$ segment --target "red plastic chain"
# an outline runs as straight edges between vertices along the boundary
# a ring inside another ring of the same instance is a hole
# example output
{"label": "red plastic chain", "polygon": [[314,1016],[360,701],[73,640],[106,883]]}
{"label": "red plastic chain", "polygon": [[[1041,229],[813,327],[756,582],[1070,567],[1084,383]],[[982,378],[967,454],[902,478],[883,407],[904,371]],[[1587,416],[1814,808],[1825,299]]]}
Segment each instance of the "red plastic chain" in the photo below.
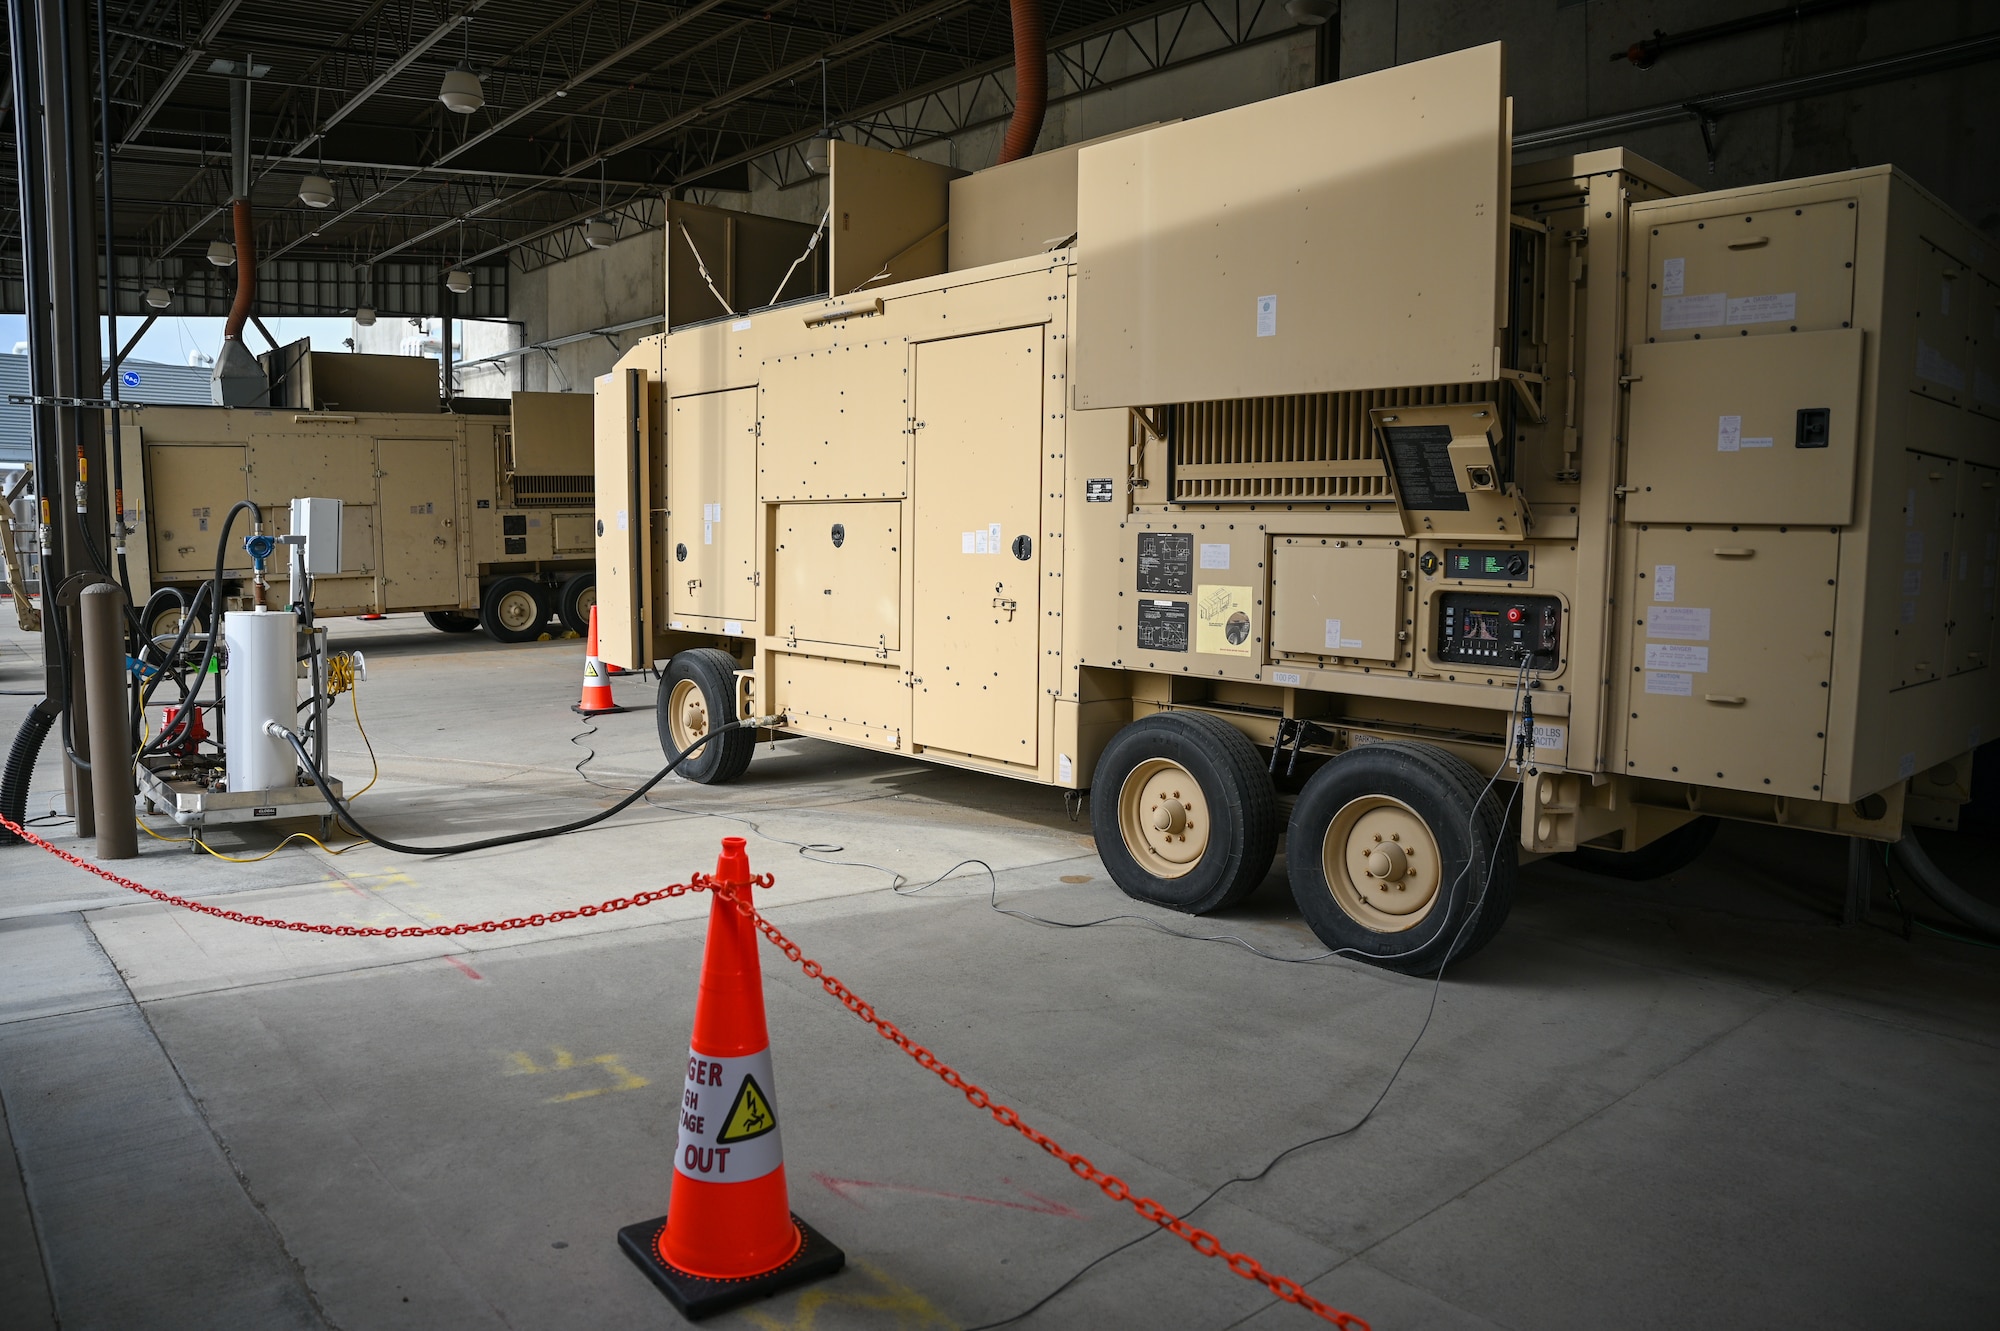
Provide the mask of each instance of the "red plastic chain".
{"label": "red plastic chain", "polygon": [[379,927],[320,924],[274,919],[217,907],[144,886],[102,868],[44,840],[0,815],[0,827],[76,866],[111,883],[162,902],[229,921],[296,932],[342,937],[411,938],[486,934],[547,925],[647,905],[709,888],[706,882],[699,887],[684,883],[613,899],[597,905],[520,917],[445,925]]}
{"label": "red plastic chain", "polygon": [[[751,904],[748,895],[729,891],[706,875],[696,874],[692,886],[713,891],[747,916],[775,947],[845,1007],[967,1099],[974,1107],[986,1110],[995,1121],[1020,1133],[1047,1153],[1064,1162],[1073,1173],[1096,1186],[1110,1199],[1130,1205],[1139,1216],[1177,1235],[1204,1257],[1221,1257],[1233,1273],[1263,1285],[1279,1300],[1299,1306],[1346,1331],[1370,1331],[1368,1322],[1314,1299],[1295,1281],[1269,1271],[1247,1254],[1227,1250],[1216,1236],[1190,1224],[1152,1198],[1135,1195],[1128,1184],[1024,1122],[1016,1111],[1001,1103],[908,1036],[809,957]],[[757,875],[751,881],[758,887],[770,887],[774,879],[769,875]]]}
{"label": "red plastic chain", "polygon": [[[909,1037],[820,966],[755,909],[748,896],[723,887],[707,874],[695,874],[691,881],[575,909],[469,924],[399,927],[331,925],[281,920],[214,907],[133,882],[53,845],[0,815],[0,828],[106,881],[167,904],[237,923],[331,936],[404,938],[466,935],[535,927],[622,910],[709,890],[747,916],[774,946],[845,1007],[1003,1126],[1012,1128],[1115,1201],[1130,1205],[1139,1216],[1177,1235],[1204,1257],[1222,1257],[1231,1272],[1265,1286],[1278,1300],[1299,1306],[1346,1331],[1371,1331],[1367,1322],[1312,1298],[1297,1282],[1269,1271],[1247,1254],[1227,1250],[1216,1236],[1190,1224],[1153,1199],[1135,1195],[1128,1184],[1024,1122],[1013,1108],[995,1102],[989,1094]],[[771,874],[753,875],[752,885],[769,889],[775,881]]]}

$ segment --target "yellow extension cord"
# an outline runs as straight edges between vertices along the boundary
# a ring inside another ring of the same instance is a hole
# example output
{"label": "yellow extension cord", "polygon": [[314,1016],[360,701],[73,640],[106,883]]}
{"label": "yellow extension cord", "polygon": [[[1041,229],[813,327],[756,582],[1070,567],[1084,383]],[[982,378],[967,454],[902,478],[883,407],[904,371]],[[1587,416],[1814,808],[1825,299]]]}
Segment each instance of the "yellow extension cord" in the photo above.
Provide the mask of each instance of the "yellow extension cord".
{"label": "yellow extension cord", "polygon": [[[327,658],[327,685],[329,698],[348,693],[355,722],[371,760],[372,775],[368,784],[347,799],[352,800],[367,792],[379,779],[379,765],[358,712],[357,673],[351,653],[333,653]],[[310,842],[329,855],[338,856],[363,843],[358,840],[336,850],[310,834],[301,832],[289,833],[270,851],[254,857],[235,857],[215,850],[195,835],[183,838],[168,838],[157,833],[135,814],[135,821],[140,829],[156,840],[172,844],[193,844],[213,857],[234,863],[255,863],[272,857],[296,839]]]}

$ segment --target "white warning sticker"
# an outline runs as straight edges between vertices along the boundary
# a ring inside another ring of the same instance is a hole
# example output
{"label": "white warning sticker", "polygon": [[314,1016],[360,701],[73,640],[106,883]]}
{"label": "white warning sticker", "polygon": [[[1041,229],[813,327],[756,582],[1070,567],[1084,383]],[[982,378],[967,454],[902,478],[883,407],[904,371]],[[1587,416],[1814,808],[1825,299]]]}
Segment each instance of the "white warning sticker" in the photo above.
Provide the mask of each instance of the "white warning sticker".
{"label": "white warning sticker", "polygon": [[1707,608],[1668,606],[1655,606],[1647,613],[1647,632],[1649,637],[1704,642],[1710,639],[1711,610]]}
{"label": "white warning sticker", "polygon": [[1673,672],[1647,671],[1645,677],[1644,691],[1649,694],[1687,697],[1692,695],[1693,676],[1687,673]]}
{"label": "white warning sticker", "polygon": [[1796,292],[1779,293],[1732,298],[1727,301],[1727,323],[1731,325],[1776,322],[1789,322],[1796,317]]}
{"label": "white warning sticker", "polygon": [[1230,568],[1230,557],[1231,547],[1226,543],[1202,543],[1199,548],[1200,569],[1226,570]]}
{"label": "white warning sticker", "polygon": [[1275,336],[1276,330],[1277,295],[1258,296],[1256,303],[1256,335],[1261,338]]}
{"label": "white warning sticker", "polygon": [[972,554],[976,552],[975,533],[971,531],[964,531],[962,535],[962,542],[961,553],[966,554]]}
{"label": "white warning sticker", "polygon": [[703,526],[703,545],[713,545],[714,525],[713,521],[704,521]]}
{"label": "white warning sticker", "polygon": [[1654,566],[1653,593],[1653,600],[1657,602],[1670,603],[1675,600],[1677,576],[1677,566],[1673,564],[1659,564]]}
{"label": "white warning sticker", "polygon": [[1701,673],[1708,672],[1709,651],[1707,647],[1647,642],[1645,654],[1645,665],[1648,670]]}
{"label": "white warning sticker", "polygon": [[1668,297],[1677,297],[1684,294],[1685,271],[1686,262],[1685,258],[1668,258],[1663,261],[1661,288],[1662,295]]}
{"label": "white warning sticker", "polygon": [[1058,753],[1058,782],[1067,783],[1074,780],[1074,765],[1071,756],[1063,753]]}
{"label": "white warning sticker", "polygon": [[984,555],[989,554],[991,549],[987,529],[976,529],[973,534],[974,541],[973,546],[973,554]]}
{"label": "white warning sticker", "polygon": [[987,533],[988,537],[988,552],[995,554],[1003,554],[1005,548],[1002,525],[996,522],[989,525]]}
{"label": "white warning sticker", "polygon": [[1660,326],[1663,331],[1674,331],[1721,326],[1726,316],[1727,293],[1717,292],[1664,298],[1660,304]]}
{"label": "white warning sticker", "polygon": [[749,1056],[718,1058],[691,1051],[688,1060],[674,1165],[677,1173],[694,1180],[722,1183],[748,1181],[768,1175],[782,1164],[772,1061],[768,1049]]}
{"label": "white warning sticker", "polygon": [[726,635],[735,636],[743,636],[743,626],[741,621],[731,620],[725,620],[724,630]]}
{"label": "white warning sticker", "polygon": [[1718,451],[1727,452],[1739,451],[1742,439],[1742,419],[1740,415],[1724,415],[1718,417],[1717,447]]}

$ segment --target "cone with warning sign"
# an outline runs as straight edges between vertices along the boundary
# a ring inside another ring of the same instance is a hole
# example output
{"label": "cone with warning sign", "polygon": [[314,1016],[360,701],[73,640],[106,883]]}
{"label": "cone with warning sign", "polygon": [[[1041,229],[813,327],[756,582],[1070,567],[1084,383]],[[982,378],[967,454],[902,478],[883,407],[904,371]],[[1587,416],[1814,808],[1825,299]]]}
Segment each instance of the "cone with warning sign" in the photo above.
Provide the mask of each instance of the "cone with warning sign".
{"label": "cone with warning sign", "polygon": [[586,654],[581,700],[572,710],[585,717],[628,710],[615,703],[607,669],[599,654],[598,625],[598,608],[594,603],[590,608]]}
{"label": "cone with warning sign", "polygon": [[620,1229],[619,1246],[691,1321],[841,1269],[843,1252],[789,1211],[777,1095],[764,1012],[755,925],[724,896],[751,892],[744,838],[725,837],[715,876],[719,887],[711,908],[683,1092],[667,1216]]}

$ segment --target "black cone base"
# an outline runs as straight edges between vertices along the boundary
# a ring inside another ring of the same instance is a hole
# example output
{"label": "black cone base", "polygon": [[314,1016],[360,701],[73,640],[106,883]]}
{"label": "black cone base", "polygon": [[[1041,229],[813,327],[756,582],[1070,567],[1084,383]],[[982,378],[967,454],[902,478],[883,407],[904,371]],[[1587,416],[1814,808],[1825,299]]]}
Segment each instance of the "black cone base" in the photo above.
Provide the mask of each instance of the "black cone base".
{"label": "black cone base", "polygon": [[622,705],[617,705],[606,708],[586,708],[580,703],[572,705],[571,710],[575,713],[586,718],[603,715],[626,712],[633,708]]}
{"label": "black cone base", "polygon": [[794,1213],[791,1218],[804,1240],[793,1258],[767,1273],[740,1279],[713,1279],[681,1271],[659,1259],[656,1242],[666,1223],[665,1216],[619,1229],[618,1245],[688,1320],[695,1321],[757,1299],[769,1297],[791,1287],[837,1273],[844,1264],[844,1253]]}

